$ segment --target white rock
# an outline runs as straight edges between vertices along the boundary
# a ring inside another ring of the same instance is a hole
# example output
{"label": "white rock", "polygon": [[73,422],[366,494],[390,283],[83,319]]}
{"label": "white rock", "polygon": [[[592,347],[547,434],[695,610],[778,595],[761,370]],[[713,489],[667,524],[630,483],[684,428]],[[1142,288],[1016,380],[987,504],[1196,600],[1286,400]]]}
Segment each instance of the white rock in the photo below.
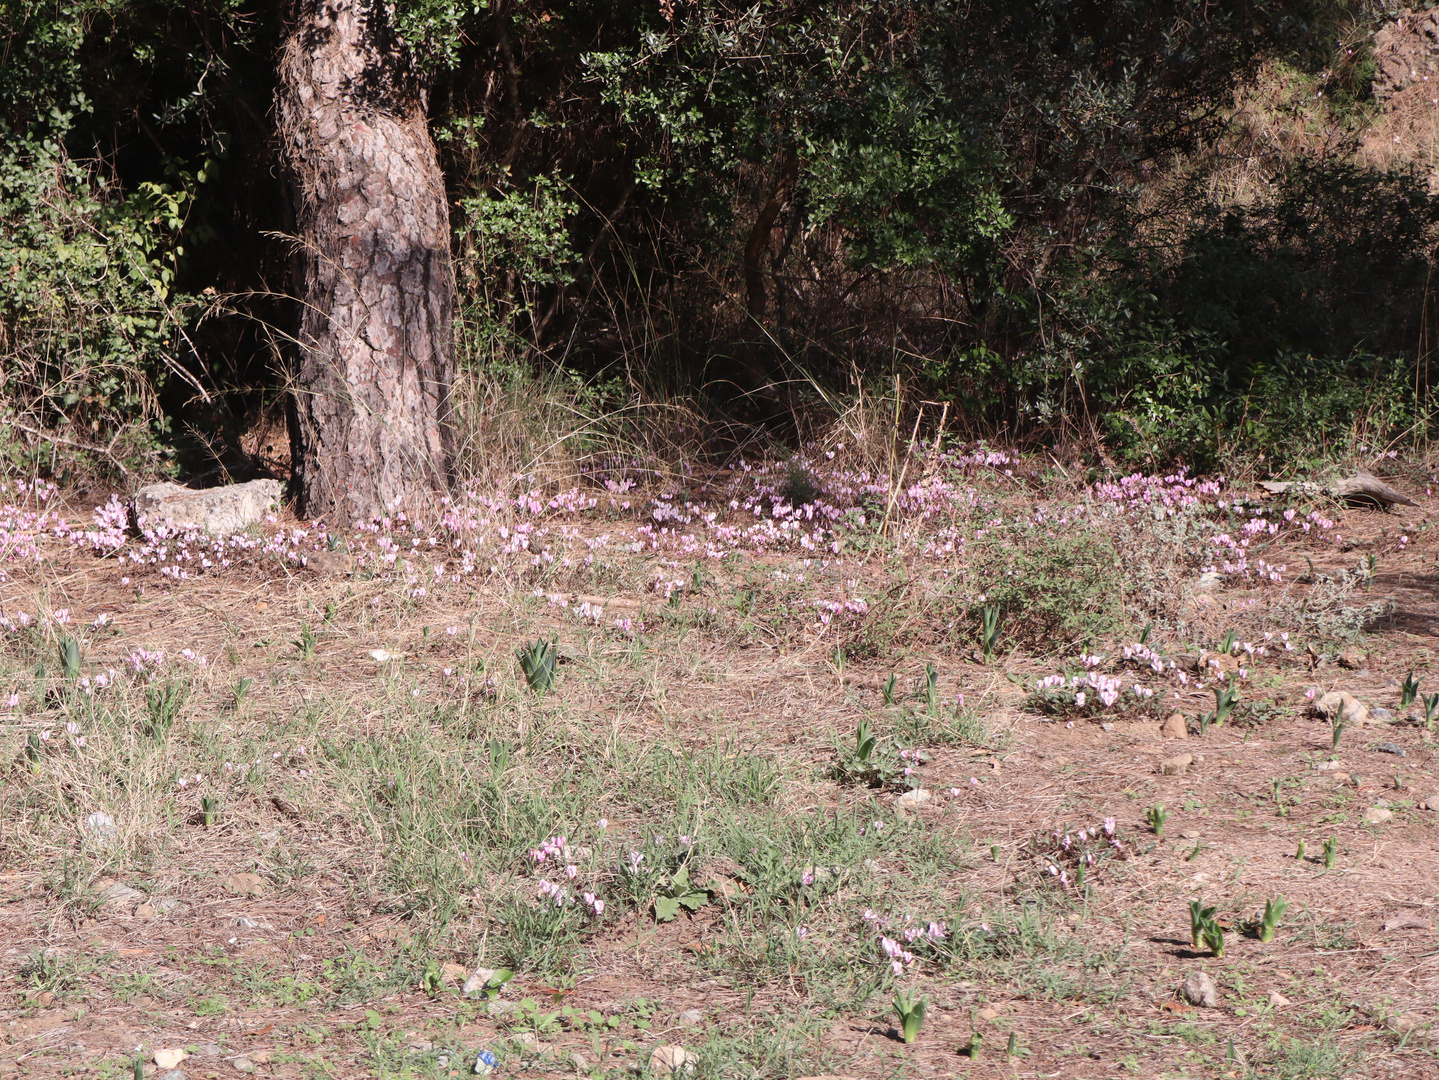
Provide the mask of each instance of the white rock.
{"label": "white rock", "polygon": [[484,991],[496,973],[494,969],[480,967],[470,974],[462,986],[462,992],[464,996],[469,997],[474,996]]}
{"label": "white rock", "polygon": [[1378,806],[1371,806],[1364,813],[1363,819],[1366,824],[1380,824],[1385,823],[1391,820],[1393,816],[1392,811],[1384,807]]}
{"label": "white rock", "polygon": [[922,788],[916,788],[900,795],[896,801],[896,806],[907,808],[915,808],[928,802],[934,797],[929,790]]}
{"label": "white rock", "polygon": [[83,823],[82,831],[86,842],[100,848],[111,848],[118,840],[118,831],[115,821],[108,813],[97,811],[88,816]]}
{"label": "white rock", "polygon": [[154,1055],[155,1064],[162,1069],[173,1069],[189,1055],[183,1048],[166,1048],[157,1051]]}
{"label": "white rock", "polygon": [[651,1072],[657,1076],[669,1076],[677,1074],[689,1075],[694,1072],[697,1059],[682,1046],[677,1045],[658,1046],[650,1055],[649,1064]]}
{"label": "white rock", "polygon": [[134,497],[133,506],[136,524],[142,528],[164,526],[180,529],[197,529],[220,537],[234,534],[262,521],[279,500],[280,482],[270,479],[206,489],[192,489],[169,483],[154,484],[140,489]]}
{"label": "white rock", "polygon": [[678,1014],[676,1018],[677,1025],[683,1027],[691,1027],[696,1026],[702,1023],[704,1019],[703,1013],[697,1009],[690,1009]]}
{"label": "white rock", "polygon": [[1290,1005],[1291,1001],[1276,991],[1271,991],[1268,996],[1268,1002],[1271,1007],[1278,1008]]}
{"label": "white rock", "polygon": [[1313,711],[1323,719],[1330,720],[1337,715],[1347,727],[1363,727],[1370,717],[1368,707],[1346,691],[1330,691],[1314,702]]}
{"label": "white rock", "polygon": [[1194,971],[1187,976],[1181,987],[1181,993],[1185,1000],[1196,1006],[1204,1008],[1212,1008],[1218,1005],[1218,989],[1212,977],[1203,971]]}

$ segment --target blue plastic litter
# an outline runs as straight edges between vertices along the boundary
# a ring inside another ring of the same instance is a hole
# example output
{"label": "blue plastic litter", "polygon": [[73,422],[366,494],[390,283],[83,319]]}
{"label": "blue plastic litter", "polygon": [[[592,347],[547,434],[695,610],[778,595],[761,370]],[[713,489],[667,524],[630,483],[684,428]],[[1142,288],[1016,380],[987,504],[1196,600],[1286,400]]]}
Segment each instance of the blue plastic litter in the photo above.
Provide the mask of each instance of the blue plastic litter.
{"label": "blue plastic litter", "polygon": [[496,1056],[490,1051],[484,1050],[479,1052],[474,1067],[474,1073],[478,1075],[489,1075],[495,1070],[497,1062]]}

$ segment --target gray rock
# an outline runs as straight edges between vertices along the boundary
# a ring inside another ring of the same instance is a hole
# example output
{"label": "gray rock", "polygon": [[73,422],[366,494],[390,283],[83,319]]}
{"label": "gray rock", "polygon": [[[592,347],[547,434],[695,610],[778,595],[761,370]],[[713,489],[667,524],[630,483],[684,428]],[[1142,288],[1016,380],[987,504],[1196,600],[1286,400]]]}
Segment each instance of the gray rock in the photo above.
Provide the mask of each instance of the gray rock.
{"label": "gray rock", "polygon": [[1217,1007],[1219,1000],[1217,987],[1212,977],[1203,971],[1194,971],[1187,976],[1180,988],[1182,997],[1191,1004],[1203,1008],[1212,1008]]}
{"label": "gray rock", "polygon": [[154,484],[140,489],[133,499],[134,520],[140,528],[165,526],[183,530],[199,530],[218,536],[231,535],[261,521],[279,501],[280,485],[277,480],[257,480],[246,483],[200,490],[169,483]]}
{"label": "gray rock", "polygon": [[580,1073],[588,1072],[589,1064],[584,1055],[577,1053],[573,1053],[569,1055],[569,1062],[574,1069]]}
{"label": "gray rock", "polygon": [[103,880],[99,883],[101,887],[98,894],[99,899],[102,905],[132,910],[137,905],[148,900],[146,894],[121,883],[110,880]]}
{"label": "gray rock", "polygon": [[1268,1002],[1271,1007],[1280,1008],[1291,1004],[1290,1000],[1276,991],[1271,991],[1268,996]]}
{"label": "gray rock", "polygon": [[1369,824],[1382,824],[1391,820],[1393,816],[1392,811],[1385,807],[1375,805],[1365,811],[1363,818],[1364,823]]}
{"label": "gray rock", "polygon": [[182,1071],[178,1069],[172,1069],[159,1074],[156,1080],[186,1080],[186,1074]]}
{"label": "gray rock", "polygon": [[691,1027],[696,1026],[702,1023],[704,1019],[703,1013],[697,1009],[690,1009],[678,1014],[676,1018],[676,1025],[683,1027]]}
{"label": "gray rock", "polygon": [[1391,742],[1383,742],[1376,745],[1374,748],[1377,752],[1400,756],[1407,756],[1407,752],[1403,747]]}
{"label": "gray rock", "polygon": [[1338,691],[1330,691],[1314,702],[1313,710],[1321,719],[1330,720],[1337,715],[1345,725],[1352,727],[1362,727],[1369,719],[1369,708],[1348,692]]}
{"label": "gray rock", "polygon": [[118,830],[114,819],[108,814],[102,811],[96,811],[88,816],[83,823],[82,832],[86,843],[99,848],[107,849],[114,846],[118,838]]}
{"label": "gray rock", "polygon": [[238,1056],[230,1060],[230,1065],[236,1070],[242,1073],[253,1073],[257,1066],[248,1058],[244,1056]]}

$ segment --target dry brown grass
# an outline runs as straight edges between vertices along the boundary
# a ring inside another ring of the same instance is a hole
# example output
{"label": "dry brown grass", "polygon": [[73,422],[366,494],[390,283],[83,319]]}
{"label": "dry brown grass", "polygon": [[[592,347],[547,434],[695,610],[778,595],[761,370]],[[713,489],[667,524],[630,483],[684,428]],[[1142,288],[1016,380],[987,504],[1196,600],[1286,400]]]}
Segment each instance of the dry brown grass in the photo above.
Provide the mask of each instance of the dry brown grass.
{"label": "dry brown grass", "polygon": [[[134,1046],[211,1045],[261,1061],[261,1075],[443,1076],[474,1061],[411,1047],[510,1047],[503,1071],[520,1076],[573,1073],[569,1052],[613,1073],[667,1041],[698,1052],[703,1075],[1100,1075],[1429,1076],[1435,1067],[1434,813],[1402,805],[1439,792],[1430,734],[1406,723],[1347,732],[1338,751],[1350,781],[1310,768],[1329,748],[1329,728],[1308,716],[1304,689],[1342,687],[1391,710],[1408,669],[1427,679],[1435,636],[1433,497],[1394,515],[1334,510],[1345,545],[1291,536],[1284,558],[1334,573],[1375,552],[1379,572],[1361,599],[1394,599],[1398,609],[1361,639],[1362,671],[1329,660],[1341,645],[1315,636],[1257,662],[1243,695],[1269,710],[1176,747],[1129,698],[1109,715],[1067,723],[1032,711],[1021,683],[1056,670],[1063,658],[1012,653],[983,665],[944,590],[976,567],[917,554],[944,521],[897,514],[890,541],[853,534],[833,556],[787,546],[739,559],[694,560],[674,535],[656,551],[630,552],[616,541],[588,568],[586,538],[630,536],[649,506],[635,495],[633,510],[536,519],[555,564],[485,552],[494,572],[410,597],[403,577],[287,569],[272,558],[175,585],[55,544],[46,562],[0,583],[2,612],[70,609],[74,627],[111,612],[116,629],[88,634],[87,670],[116,664],[135,646],[163,649],[193,690],[169,741],[145,736],[142,684],[96,699],[60,692],[49,641],[6,635],[0,676],[25,696],[4,727],[0,838],[6,1057],[34,1076],[124,1069]],[[577,1021],[540,1032],[545,1058],[504,1043],[513,1030],[445,990],[432,997],[417,988],[427,963],[491,964],[517,941],[513,912],[530,904],[536,875],[519,855],[552,831],[588,847],[614,917],[554,944],[503,996],[613,1015],[614,1027]],[[945,920],[972,944],[905,977],[932,995],[932,1014],[913,1048],[894,1042],[863,907]],[[615,859],[654,832],[699,836],[706,865],[739,890],[667,925],[626,904]],[[835,781],[835,754],[862,719],[931,753],[919,773],[938,798],[918,816],[896,813],[895,795]],[[736,835],[798,844],[851,817],[885,822],[883,835],[849,839],[836,886],[770,893]],[[1310,585],[1234,587],[1182,595],[1183,635],[1154,638],[1173,653],[1234,629],[1281,630]],[[1101,865],[1087,900],[1053,886],[1035,856],[1034,837],[1115,816],[1131,857]],[[1074,504],[1078,491],[1024,463],[1013,481],[993,472],[954,480],[981,499],[969,529],[997,514]],[[986,733],[968,742],[945,736],[921,699],[886,708],[880,688],[892,670],[907,691],[930,663],[946,704],[962,691]],[[512,664],[517,643],[552,633],[573,648],[554,695],[536,700]],[[1189,950],[1185,903],[1217,903],[1232,928],[1222,962]],[[821,627],[809,599],[852,579],[872,605],[863,625]],[[480,828],[494,737],[512,748],[503,804],[508,833]],[[158,916],[98,902],[95,889],[111,877],[180,905]],[[1294,903],[1276,944],[1244,938],[1237,924],[1279,893]],[[25,738],[74,716],[90,744],[25,761]],[[1221,1007],[1194,1011],[1175,998],[1177,982],[1198,967],[1219,980]],[[174,780],[197,770],[225,799],[219,825],[197,824],[198,793]],[[534,594],[536,589],[612,599],[599,626]],[[98,805],[116,818],[117,846],[83,844],[80,823]],[[1336,871],[1292,858],[1301,838],[1314,856],[1327,835],[1340,841]],[[883,646],[867,660],[838,659],[834,645],[865,631]],[[1155,802],[1171,808],[1167,840],[1155,844],[1141,818]],[[1177,707],[1192,717],[1213,705],[1208,690],[1178,688]],[[1163,775],[1157,761],[1182,749],[1202,758],[1183,775]],[[261,759],[253,781],[225,781],[222,761]],[[1396,819],[1376,827],[1358,820],[1380,798],[1394,803]],[[187,1075],[226,1074],[222,1058],[196,1056]],[[258,873],[261,895],[236,895],[228,877]],[[655,579],[687,579],[670,604],[650,586]],[[1419,915],[1430,929],[1384,929],[1402,914]],[[203,670],[173,658],[185,647],[212,659]],[[963,1055],[973,1029],[985,1034],[978,1060]],[[705,1014],[699,1028],[678,1026],[689,1007]],[[384,795],[391,779],[424,797]],[[242,676],[255,680],[238,707],[233,688]],[[410,833],[396,806],[427,824]],[[1025,1056],[1004,1060],[1010,1031]],[[1006,935],[986,946],[981,921]]]}

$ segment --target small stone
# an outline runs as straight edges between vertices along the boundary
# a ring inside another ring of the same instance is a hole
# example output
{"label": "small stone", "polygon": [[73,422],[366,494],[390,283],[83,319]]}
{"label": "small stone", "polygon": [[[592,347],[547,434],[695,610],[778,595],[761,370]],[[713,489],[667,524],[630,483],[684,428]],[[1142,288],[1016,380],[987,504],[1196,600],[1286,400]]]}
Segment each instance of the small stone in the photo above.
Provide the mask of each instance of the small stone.
{"label": "small stone", "polygon": [[265,880],[255,873],[239,873],[227,876],[222,883],[226,890],[237,895],[259,895],[265,890]]}
{"label": "small stone", "polygon": [[992,1022],[997,1019],[999,1015],[998,1011],[991,1007],[985,1007],[976,1014],[979,1019],[988,1022]]}
{"label": "small stone", "polygon": [[480,967],[470,974],[462,986],[462,994],[467,997],[475,996],[481,993],[487,988],[490,981],[496,974],[496,970]]}
{"label": "small stone", "polygon": [[255,1071],[256,1065],[248,1057],[242,1056],[238,1056],[230,1060],[230,1065],[237,1071],[248,1074]]}
{"label": "small stone", "polygon": [[1206,571],[1200,575],[1196,582],[1194,587],[1196,591],[1205,591],[1215,589],[1221,582],[1221,575],[1216,571]]}
{"label": "small stone", "polygon": [[1372,720],[1380,722],[1388,722],[1392,720],[1394,715],[1390,710],[1380,707],[1376,707],[1369,710],[1369,715]]}
{"label": "small stone", "polygon": [[1114,731],[1114,725],[1109,722],[1102,722],[1100,725],[1102,731],[1108,733]]}
{"label": "small stone", "polygon": [[1181,987],[1181,994],[1189,1003],[1202,1008],[1215,1008],[1218,1004],[1218,989],[1212,977],[1203,971],[1193,971],[1186,977]]}
{"label": "small stone", "polygon": [[162,1069],[171,1069],[175,1067],[188,1056],[186,1050],[179,1048],[166,1048],[155,1051],[154,1060],[157,1066]]}
{"label": "small stone", "polygon": [[148,918],[156,916],[156,909],[153,904],[147,902],[136,907],[134,911],[134,916],[142,918]]}
{"label": "small stone", "polygon": [[1352,670],[1357,670],[1363,668],[1367,658],[1365,653],[1357,649],[1349,649],[1340,652],[1337,657],[1338,662],[1341,667]]}
{"label": "small stone", "polygon": [[155,1080],[187,1080],[185,1073],[178,1069],[171,1069],[159,1074]]}
{"label": "small stone", "polygon": [[111,848],[118,841],[118,830],[114,819],[106,812],[96,811],[88,816],[84,821],[82,831],[86,843],[99,848]]}
{"label": "small stone", "polygon": [[1343,762],[1336,760],[1331,760],[1315,763],[1313,767],[1316,771],[1338,771],[1343,769]]}
{"label": "small stone", "polygon": [[1161,727],[1160,731],[1161,737],[1176,739],[1188,739],[1188,733],[1187,720],[1182,713],[1176,712],[1171,714]]}
{"label": "small stone", "polygon": [[442,964],[441,971],[442,978],[445,985],[458,985],[466,981],[469,972],[467,967],[453,962]]}
{"label": "small stone", "polygon": [[1369,708],[1348,692],[1338,691],[1330,691],[1315,701],[1313,707],[1315,714],[1326,720],[1331,720],[1337,715],[1345,725],[1352,727],[1362,727],[1369,719]]}
{"label": "small stone", "polygon": [[677,1026],[686,1027],[693,1027],[703,1023],[704,1015],[699,1009],[690,1009],[678,1014],[676,1018],[676,1022]]}
{"label": "small stone", "polygon": [[1391,742],[1382,742],[1377,744],[1374,748],[1377,752],[1398,756],[1407,756],[1407,752],[1403,747]]}
{"label": "small stone", "polygon": [[102,905],[133,910],[135,906],[147,900],[147,895],[125,884],[106,878],[97,882],[98,898]]}
{"label": "small stone", "polygon": [[649,1060],[650,1071],[657,1076],[669,1076],[677,1074],[689,1075],[693,1073],[697,1059],[681,1045],[658,1046],[651,1054]]}
{"label": "small stone", "polygon": [[242,916],[237,921],[237,926],[242,929],[249,930],[260,930],[273,931],[273,926],[263,918],[259,918]]}
{"label": "small stone", "polygon": [[221,1053],[221,1049],[217,1043],[204,1043],[194,1046],[194,1056],[201,1057],[218,1057]]}
{"label": "small stone", "polygon": [[896,801],[896,806],[908,808],[914,808],[930,801],[933,797],[929,790],[922,788],[916,788],[900,795]]}
{"label": "small stone", "polygon": [[1268,996],[1268,1002],[1271,1007],[1278,1008],[1284,1007],[1291,1004],[1290,1000],[1276,991],[1271,991]]}
{"label": "small stone", "polygon": [[304,565],[307,570],[323,574],[341,574],[351,572],[355,566],[355,558],[344,551],[323,551],[310,553],[304,556]]}
{"label": "small stone", "polygon": [[1418,1021],[1408,1016],[1389,1016],[1385,1022],[1387,1027],[1396,1033],[1402,1035],[1407,1035],[1413,1032],[1418,1025]]}
{"label": "small stone", "polygon": [[571,1053],[568,1058],[570,1064],[578,1073],[584,1073],[588,1071],[589,1064],[584,1055],[577,1053]]}
{"label": "small stone", "polygon": [[32,999],[32,1004],[43,1008],[52,1005],[56,999],[56,995],[50,991],[42,991]]}
{"label": "small stone", "polygon": [[1432,922],[1416,914],[1407,913],[1387,919],[1383,925],[1383,930],[1387,932],[1404,929],[1428,930],[1432,928]]}
{"label": "small stone", "polygon": [[510,1036],[510,1041],[517,1046],[524,1050],[532,1052],[538,1052],[540,1045],[540,1041],[537,1035],[532,1032],[520,1032]]}
{"label": "small stone", "polygon": [[1164,759],[1161,763],[1161,773],[1165,775],[1180,775],[1185,773],[1194,760],[1193,755],[1184,754]]}
{"label": "small stone", "polygon": [[493,1018],[499,1018],[515,1011],[517,1003],[495,999],[488,1002],[485,1009],[487,1015]]}
{"label": "small stone", "polygon": [[1394,814],[1388,808],[1379,806],[1372,806],[1365,811],[1363,819],[1366,824],[1382,824],[1391,820]]}

